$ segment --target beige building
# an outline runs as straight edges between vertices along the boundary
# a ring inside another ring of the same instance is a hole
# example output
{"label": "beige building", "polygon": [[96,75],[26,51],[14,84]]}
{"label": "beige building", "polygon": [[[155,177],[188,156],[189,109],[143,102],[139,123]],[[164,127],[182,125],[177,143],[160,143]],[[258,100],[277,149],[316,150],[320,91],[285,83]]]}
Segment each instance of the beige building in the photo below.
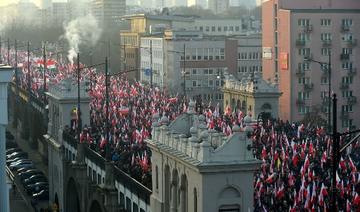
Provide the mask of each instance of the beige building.
{"label": "beige building", "polygon": [[234,76],[226,74],[225,77],[225,84],[222,90],[224,94],[224,108],[230,106],[233,110],[236,109],[241,110],[244,114],[251,113],[253,118],[257,118],[261,113],[261,116],[268,118],[268,117],[277,118],[279,117],[279,98],[281,94],[276,84],[272,84],[262,79],[260,74],[256,74],[247,78],[243,78],[240,82]]}
{"label": "beige building", "polygon": [[245,117],[245,121],[247,125],[245,132],[240,132],[240,127],[233,127],[234,134],[230,137],[226,137],[221,133],[214,131],[208,131],[205,120],[203,115],[198,116],[194,110],[195,102],[190,102],[188,112],[183,114],[169,125],[169,120],[163,116],[159,122],[159,115],[154,115],[153,129],[152,134],[152,140],[146,140],[152,151],[152,181],[153,191],[150,199],[151,211],[162,212],[208,212],[229,211],[236,212],[253,210],[253,183],[254,171],[259,168],[260,162],[254,158],[250,147],[251,141],[246,135],[252,131],[253,120],[249,117]]}
{"label": "beige building", "polygon": [[[303,0],[299,1],[289,0],[269,0],[263,2],[262,9],[263,25],[263,77],[279,84],[279,89],[283,94],[280,98],[280,119],[294,121],[301,121],[306,114],[317,109],[321,109],[322,115],[327,119],[329,101],[328,96],[330,81],[331,83],[331,91],[338,95],[338,126],[342,129],[360,127],[360,121],[355,114],[360,113],[360,108],[355,101],[360,97],[359,76],[356,70],[360,66],[359,51],[357,40],[360,36],[360,0]],[[308,62],[304,60],[306,56],[319,62],[328,63],[331,52],[331,76],[327,65],[321,66],[314,62]]]}

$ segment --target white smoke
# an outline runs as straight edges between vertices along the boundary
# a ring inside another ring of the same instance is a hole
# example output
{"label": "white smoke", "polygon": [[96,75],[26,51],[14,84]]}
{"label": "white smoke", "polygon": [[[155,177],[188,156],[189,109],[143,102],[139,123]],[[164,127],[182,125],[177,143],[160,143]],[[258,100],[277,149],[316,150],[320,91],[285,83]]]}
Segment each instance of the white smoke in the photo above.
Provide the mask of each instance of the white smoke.
{"label": "white smoke", "polygon": [[89,14],[89,15],[81,17],[71,21],[64,27],[65,31],[65,35],[63,37],[68,41],[69,45],[68,55],[68,59],[72,64],[77,55],[79,51],[79,46],[84,44],[89,45],[89,44],[93,46],[97,43],[100,38],[102,30],[99,26],[97,21],[93,15]]}

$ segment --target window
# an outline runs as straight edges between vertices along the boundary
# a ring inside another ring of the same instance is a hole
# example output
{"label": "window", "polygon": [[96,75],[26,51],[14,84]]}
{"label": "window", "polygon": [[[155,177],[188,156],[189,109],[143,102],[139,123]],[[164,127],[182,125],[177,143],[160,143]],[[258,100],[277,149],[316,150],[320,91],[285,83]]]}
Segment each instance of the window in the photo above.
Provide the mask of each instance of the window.
{"label": "window", "polygon": [[347,84],[352,84],[353,81],[353,77],[352,76],[348,76],[346,77],[342,77],[342,83]]}
{"label": "window", "polygon": [[92,179],[95,183],[96,181],[96,172],[97,171],[93,170],[93,175]]}
{"label": "window", "polygon": [[321,19],[321,26],[331,26],[331,19]]}
{"label": "window", "polygon": [[329,56],[330,52],[331,54],[331,49],[329,48],[322,48],[321,51],[321,55],[324,56]]}
{"label": "window", "polygon": [[192,211],[197,212],[197,191],[195,187],[194,189],[194,196],[193,200],[194,204],[194,210]]}
{"label": "window", "polygon": [[124,208],[125,204],[125,198],[124,193],[120,192],[120,206],[123,206]]}
{"label": "window", "polygon": [[352,110],[353,112],[352,105],[342,105],[342,112],[352,112]]}
{"label": "window", "polygon": [[342,19],[342,25],[345,26],[352,26],[353,22],[352,23],[352,19]]}
{"label": "window", "polygon": [[212,26],[212,32],[215,32],[216,28],[215,26]]}
{"label": "window", "polygon": [[310,84],[311,82],[310,78],[308,77],[301,77],[298,79],[298,83],[301,84]]}
{"label": "window", "polygon": [[299,51],[299,55],[302,56],[306,56],[310,55],[310,48],[301,48],[297,51]]}
{"label": "window", "polygon": [[240,31],[240,27],[238,26],[236,26],[235,29],[235,31]]}
{"label": "window", "polygon": [[224,28],[225,33],[227,30],[228,32],[228,27],[226,25]]}
{"label": "window", "polygon": [[342,48],[342,54],[346,54],[350,55],[354,52],[352,52],[352,48]]}
{"label": "window", "polygon": [[351,127],[352,125],[353,120],[351,119],[347,120],[345,119],[343,120],[342,121],[342,127],[345,128]]}
{"label": "window", "polygon": [[222,28],[219,26],[217,31],[220,32],[222,31]]}
{"label": "window", "polygon": [[309,41],[310,39],[310,34],[306,33],[299,33],[298,35],[298,39],[302,41]]}
{"label": "window", "polygon": [[209,32],[210,31],[210,27],[208,26],[206,26],[206,32]]}
{"label": "window", "polygon": [[127,212],[131,212],[131,202],[130,198],[126,197],[126,210]]}
{"label": "window", "polygon": [[208,73],[209,70],[208,69],[204,69],[203,72],[204,75],[208,75],[209,71]]}
{"label": "window", "polygon": [[92,173],[92,168],[90,167],[88,167],[88,176],[91,177]]}
{"label": "window", "polygon": [[321,98],[323,99],[327,97],[328,97],[328,91],[321,91]]}
{"label": "window", "polygon": [[353,91],[345,90],[347,91],[342,91],[342,97],[347,98],[348,97],[352,97],[353,95]]}
{"label": "window", "polygon": [[197,74],[197,70],[196,69],[192,69],[192,75],[196,75]]}
{"label": "window", "polygon": [[309,99],[310,95],[310,93],[308,92],[298,92],[298,99],[303,100],[305,100]]}
{"label": "window", "polygon": [[214,85],[214,84],[213,80],[209,80],[208,85],[210,86],[208,87],[213,87]]}
{"label": "window", "polygon": [[135,203],[133,203],[133,210],[131,211],[135,212],[139,212],[138,207],[139,206]]}
{"label": "window", "polygon": [[232,26],[230,26],[229,29],[229,31],[234,31],[234,27]]}
{"label": "window", "polygon": [[310,26],[310,19],[298,19],[298,26]]}
{"label": "window", "polygon": [[192,81],[193,85],[193,87],[196,87],[197,85],[197,81]]}
{"label": "window", "polygon": [[305,106],[301,105],[303,106],[299,106],[298,109],[299,114],[305,114],[310,112],[310,107],[309,106]]}
{"label": "window", "polygon": [[299,63],[298,65],[298,69],[302,71],[308,71],[310,68],[310,63],[306,62],[302,63]]}
{"label": "window", "polygon": [[100,184],[101,184],[101,175],[99,173],[98,176],[97,183]]}
{"label": "window", "polygon": [[353,39],[352,33],[344,33],[346,34],[342,35],[342,40],[345,41],[352,41]]}
{"label": "window", "polygon": [[331,33],[321,33],[321,40],[324,41],[331,41],[332,40],[332,36]]}
{"label": "window", "polygon": [[328,84],[328,78],[326,77],[322,77],[321,80],[321,84]]}
{"label": "window", "polygon": [[345,62],[343,63],[342,64],[342,68],[345,70],[352,70],[353,66],[352,62]]}
{"label": "window", "polygon": [[158,190],[159,181],[158,176],[158,167],[157,165],[155,169],[156,175],[156,180],[155,178],[156,184],[156,190]]}

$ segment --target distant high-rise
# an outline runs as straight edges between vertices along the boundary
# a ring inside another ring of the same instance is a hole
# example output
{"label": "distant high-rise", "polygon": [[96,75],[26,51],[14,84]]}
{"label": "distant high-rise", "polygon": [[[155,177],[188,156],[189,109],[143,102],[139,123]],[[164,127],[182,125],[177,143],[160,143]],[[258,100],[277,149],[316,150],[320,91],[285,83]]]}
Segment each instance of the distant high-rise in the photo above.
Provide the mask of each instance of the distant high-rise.
{"label": "distant high-rise", "polygon": [[229,8],[229,0],[208,0],[208,8],[214,12],[216,14],[222,13],[228,10]]}
{"label": "distant high-rise", "polygon": [[189,6],[199,6],[203,8],[207,8],[207,0],[188,0],[187,5],[187,6],[191,7]]}
{"label": "distant high-rise", "polygon": [[105,24],[113,25],[118,21],[119,21],[121,16],[125,15],[126,9],[126,0],[93,0],[91,6],[91,12],[100,23]]}

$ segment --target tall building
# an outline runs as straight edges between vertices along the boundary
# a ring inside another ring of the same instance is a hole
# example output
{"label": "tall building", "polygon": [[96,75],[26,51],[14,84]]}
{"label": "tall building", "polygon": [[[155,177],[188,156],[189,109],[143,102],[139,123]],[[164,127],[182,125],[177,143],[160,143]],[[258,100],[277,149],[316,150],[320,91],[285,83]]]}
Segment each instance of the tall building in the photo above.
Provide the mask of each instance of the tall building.
{"label": "tall building", "polygon": [[237,19],[207,18],[200,18],[194,20],[194,24],[190,27],[192,27],[196,30],[202,31],[205,35],[212,36],[223,36],[240,35],[245,33],[244,28],[243,20],[241,19]]}
{"label": "tall building", "polygon": [[64,22],[69,21],[70,8],[68,3],[66,2],[53,2],[52,5],[51,9],[52,23],[57,26],[62,26]]}
{"label": "tall building", "polygon": [[203,8],[206,9],[208,8],[207,1],[208,0],[188,0],[187,5],[189,7],[194,6],[198,6]]}
{"label": "tall building", "polygon": [[[283,94],[280,98],[280,118],[285,120],[296,121],[302,120],[307,113],[319,111],[326,120],[329,109],[328,88],[331,82],[331,92],[338,94],[338,125],[341,129],[360,127],[360,121],[355,114],[360,114],[360,108],[355,101],[360,97],[360,75],[355,71],[360,65],[359,59],[360,54],[357,40],[360,36],[360,2],[356,0],[343,0],[339,1],[329,0],[304,0],[300,1],[290,0],[268,0],[263,3],[262,8],[263,26],[263,78],[278,83],[280,90]],[[315,62],[309,62],[306,58],[325,63],[321,66]],[[331,58],[331,69],[327,66]]]}
{"label": "tall building", "polygon": [[91,4],[91,11],[92,13],[95,17],[101,24],[114,25],[121,20],[121,17],[125,15],[126,11],[126,0],[93,0]]}
{"label": "tall building", "polygon": [[[149,83],[152,77],[154,85],[158,86],[173,95],[186,93],[189,98],[196,99],[200,97],[204,103],[211,103],[215,107],[219,102],[222,107],[223,97],[221,87],[224,84],[222,78],[224,71],[235,72],[236,68],[236,61],[237,41],[232,39],[227,39],[224,37],[204,37],[202,33],[198,31],[168,30],[162,35],[141,38],[141,56],[140,69],[142,70],[140,80]],[[152,76],[144,70],[149,70],[152,66],[153,72]]]}
{"label": "tall building", "polygon": [[208,0],[208,8],[214,12],[215,14],[219,14],[224,12],[228,10],[229,8],[229,0]]}

